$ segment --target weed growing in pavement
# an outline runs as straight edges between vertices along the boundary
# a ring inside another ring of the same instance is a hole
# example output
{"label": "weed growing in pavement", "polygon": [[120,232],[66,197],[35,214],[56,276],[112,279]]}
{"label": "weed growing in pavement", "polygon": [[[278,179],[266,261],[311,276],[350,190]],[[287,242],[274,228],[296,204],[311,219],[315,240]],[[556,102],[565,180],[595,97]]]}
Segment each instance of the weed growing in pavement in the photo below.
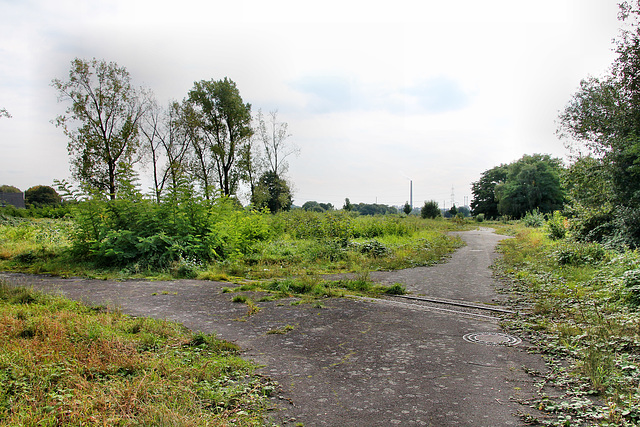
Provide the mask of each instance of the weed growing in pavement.
{"label": "weed growing in pavement", "polygon": [[288,324],[280,328],[272,329],[266,332],[266,334],[285,334],[295,329],[295,326]]}

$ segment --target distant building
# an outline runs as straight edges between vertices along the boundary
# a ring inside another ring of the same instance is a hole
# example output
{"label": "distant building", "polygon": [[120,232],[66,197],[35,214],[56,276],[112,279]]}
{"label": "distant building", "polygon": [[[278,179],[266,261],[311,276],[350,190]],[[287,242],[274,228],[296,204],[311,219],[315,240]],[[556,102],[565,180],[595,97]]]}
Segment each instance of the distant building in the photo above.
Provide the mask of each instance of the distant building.
{"label": "distant building", "polygon": [[6,193],[0,192],[0,207],[5,207],[3,206],[11,205],[17,208],[25,208],[25,197],[24,192],[16,193]]}

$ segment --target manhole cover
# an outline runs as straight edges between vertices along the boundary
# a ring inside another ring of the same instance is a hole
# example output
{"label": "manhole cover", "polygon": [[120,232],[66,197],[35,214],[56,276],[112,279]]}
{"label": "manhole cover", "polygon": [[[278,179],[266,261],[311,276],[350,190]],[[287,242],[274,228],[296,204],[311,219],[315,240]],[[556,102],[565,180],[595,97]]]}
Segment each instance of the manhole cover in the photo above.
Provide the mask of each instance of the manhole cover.
{"label": "manhole cover", "polygon": [[521,339],[507,334],[496,332],[480,332],[476,333],[472,333],[464,335],[463,340],[474,343],[479,343],[487,345],[502,345],[513,346],[518,344],[522,342]]}

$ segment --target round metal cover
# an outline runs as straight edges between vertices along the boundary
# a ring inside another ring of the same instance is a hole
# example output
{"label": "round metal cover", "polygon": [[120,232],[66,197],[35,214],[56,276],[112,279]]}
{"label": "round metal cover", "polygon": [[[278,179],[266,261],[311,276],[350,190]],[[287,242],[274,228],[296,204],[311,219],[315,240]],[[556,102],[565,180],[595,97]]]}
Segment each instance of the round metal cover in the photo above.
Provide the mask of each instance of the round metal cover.
{"label": "round metal cover", "polygon": [[464,335],[463,339],[468,342],[477,343],[488,345],[502,345],[513,346],[521,343],[523,341],[519,338],[506,334],[498,332],[478,332]]}

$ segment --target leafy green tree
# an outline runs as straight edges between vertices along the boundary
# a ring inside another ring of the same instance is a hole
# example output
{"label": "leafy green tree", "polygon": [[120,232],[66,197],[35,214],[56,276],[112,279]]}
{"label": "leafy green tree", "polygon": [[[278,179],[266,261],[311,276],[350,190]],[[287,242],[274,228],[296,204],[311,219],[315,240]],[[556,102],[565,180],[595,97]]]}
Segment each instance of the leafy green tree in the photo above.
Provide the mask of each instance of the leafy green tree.
{"label": "leafy green tree", "polygon": [[89,61],[77,58],[72,61],[68,80],[53,79],[52,85],[59,93],[58,100],[72,102],[64,114],[57,117],[55,121],[56,125],[62,128],[69,139],[68,152],[71,157],[72,173],[87,191],[115,199],[122,184],[131,180],[131,176],[123,175],[132,170],[130,166],[136,161],[139,147],[138,134],[138,125],[144,109],[137,90],[132,87],[128,71],[115,63],[94,59]]}
{"label": "leafy green tree", "polygon": [[[230,196],[235,194],[240,180],[243,175],[240,166],[240,154],[243,146],[247,144],[253,132],[251,126],[251,105],[243,102],[235,82],[225,77],[223,80],[200,81],[195,83],[188,96],[188,102],[192,108],[193,114],[191,124],[195,127],[194,139],[201,142],[203,156],[207,155],[211,157],[214,175],[221,191],[224,196]],[[207,199],[209,195],[206,182],[205,189]]]}
{"label": "leafy green tree", "polygon": [[640,160],[640,1],[621,2],[619,18],[624,24],[619,36],[614,42],[617,55],[608,74],[600,78],[591,77],[584,79],[559,117],[560,125],[557,133],[565,139],[575,158],[568,177],[571,186],[572,209],[578,220],[573,222],[579,225],[579,235],[586,239],[607,242],[614,246],[626,245],[636,247],[640,245]]}
{"label": "leafy green tree", "polygon": [[30,188],[26,190],[25,195],[25,201],[27,205],[31,205],[37,207],[52,205],[56,205],[61,203],[62,199],[60,195],[56,191],[56,190],[49,186],[38,185]]}
{"label": "leafy green tree", "polygon": [[449,210],[448,212],[450,217],[454,217],[458,214],[458,210],[456,206],[454,204]]}
{"label": "leafy green tree", "polygon": [[271,171],[267,171],[260,179],[256,187],[252,201],[255,207],[260,208],[268,208],[270,212],[275,213],[290,210],[292,203],[292,197],[290,188],[286,181]]}
{"label": "leafy green tree", "polygon": [[403,212],[407,215],[408,215],[412,212],[412,208],[410,204],[407,201],[403,207]]}
{"label": "leafy green tree", "polygon": [[458,214],[462,214],[465,218],[469,216],[470,216],[470,211],[469,207],[465,206],[462,206],[457,208],[457,212]]}
{"label": "leafy green tree", "polygon": [[343,210],[349,212],[353,210],[353,206],[350,201],[349,198],[345,198],[345,202],[343,206]]}
{"label": "leafy green tree", "polygon": [[1,185],[0,188],[0,193],[19,193],[22,191],[21,190],[14,186],[8,185]]}
{"label": "leafy green tree", "polygon": [[539,209],[543,213],[549,213],[562,208],[565,200],[565,194],[560,182],[560,174],[562,170],[562,163],[560,159],[552,158],[548,155],[533,154],[535,155],[525,155],[517,161],[509,164],[507,178],[505,182],[496,186],[495,193],[498,200],[498,210],[501,215],[521,219],[529,212]]}
{"label": "leafy green tree", "polygon": [[425,219],[430,218],[432,219],[440,217],[442,214],[437,201],[432,200],[430,201],[425,201],[423,206],[421,209],[421,217]]}
{"label": "leafy green tree", "polygon": [[490,219],[499,217],[498,206],[498,201],[495,196],[495,190],[496,186],[505,182],[507,177],[508,165],[504,165],[497,166],[482,173],[480,179],[472,184],[472,189],[473,199],[470,205],[474,215],[484,214],[484,218]]}

